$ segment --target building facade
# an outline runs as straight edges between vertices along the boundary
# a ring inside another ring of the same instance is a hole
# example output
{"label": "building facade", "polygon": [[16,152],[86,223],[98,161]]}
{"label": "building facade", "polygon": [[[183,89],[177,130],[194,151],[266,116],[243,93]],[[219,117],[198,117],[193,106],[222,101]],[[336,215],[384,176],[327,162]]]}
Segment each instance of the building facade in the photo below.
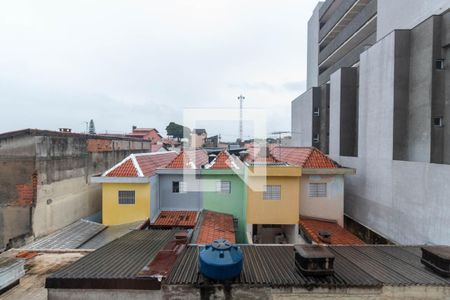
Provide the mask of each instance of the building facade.
{"label": "building facade", "polygon": [[131,153],[136,153],[149,151],[151,143],[133,138],[82,134],[31,129],[27,129],[14,132],[5,133],[0,135],[0,209],[0,250],[7,247],[20,246],[26,239],[46,235],[76,221],[81,218],[101,211],[101,190],[99,186],[89,185],[89,176],[100,173],[114,165]]}
{"label": "building facade", "polygon": [[386,0],[356,1],[329,0],[318,4],[308,24],[308,90],[292,102],[292,121],[293,143],[298,146],[315,146],[327,153],[339,163],[357,169],[356,176],[346,177],[345,192],[345,214],[351,222],[361,225],[360,230],[368,238],[374,234],[399,243],[429,243],[450,244],[450,235],[444,228],[450,227],[450,220],[444,216],[450,214],[450,203],[445,200],[450,191],[445,183],[450,177],[449,156],[450,134],[446,125],[450,111],[450,107],[445,99],[449,98],[450,75],[448,71],[450,55],[450,3],[446,1],[390,1]]}

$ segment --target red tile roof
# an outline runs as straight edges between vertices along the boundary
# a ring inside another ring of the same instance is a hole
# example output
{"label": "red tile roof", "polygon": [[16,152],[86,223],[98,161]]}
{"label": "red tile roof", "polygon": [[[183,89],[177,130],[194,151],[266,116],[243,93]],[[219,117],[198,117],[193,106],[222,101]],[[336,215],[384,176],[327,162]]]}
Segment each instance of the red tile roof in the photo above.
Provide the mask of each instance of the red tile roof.
{"label": "red tile roof", "polygon": [[232,215],[205,210],[202,213],[202,224],[200,225],[199,234],[196,243],[199,244],[209,244],[218,239],[223,238],[231,242],[232,243],[236,243],[234,224],[233,217]]}
{"label": "red tile roof", "polygon": [[105,176],[112,177],[136,177],[138,176],[138,172],[134,165],[132,160],[128,157],[126,160],[121,163],[117,165],[111,170],[105,174]]}
{"label": "red tile roof", "polygon": [[271,154],[280,161],[286,162],[292,165],[300,166],[304,168],[338,168],[339,165],[318,149],[311,147],[275,147],[271,150]]}
{"label": "red tile roof", "polygon": [[270,148],[268,147],[264,148],[256,147],[251,147],[247,149],[248,155],[245,160],[249,162],[268,163],[277,163],[281,162],[273,156],[270,152]]}
{"label": "red tile roof", "polygon": [[307,236],[316,243],[325,244],[319,237],[319,231],[324,230],[331,234],[331,242],[328,244],[339,245],[356,245],[365,244],[364,242],[354,235],[347,230],[342,227],[335,222],[331,221],[326,221],[314,219],[303,218],[301,217],[299,224]]}
{"label": "red tile roof", "polygon": [[161,211],[154,223],[150,226],[165,227],[182,227],[193,228],[196,224],[198,215],[198,211]]}
{"label": "red tile roof", "polygon": [[179,169],[184,168],[188,168],[192,169],[194,165],[196,169],[197,168],[201,168],[201,166],[208,163],[208,155],[206,151],[202,149],[197,149],[195,150],[184,150],[179,153],[177,157],[166,166],[166,168],[174,168]]}
{"label": "red tile roof", "polygon": [[105,173],[103,176],[112,177],[128,177],[149,176],[153,176],[155,173],[157,168],[160,168],[165,166],[170,162],[177,156],[176,152],[159,152],[153,153],[132,154],[126,158],[121,162]]}
{"label": "red tile roof", "polygon": [[219,153],[212,163],[210,167],[210,169],[230,169],[231,162],[231,158],[227,151],[223,151]]}

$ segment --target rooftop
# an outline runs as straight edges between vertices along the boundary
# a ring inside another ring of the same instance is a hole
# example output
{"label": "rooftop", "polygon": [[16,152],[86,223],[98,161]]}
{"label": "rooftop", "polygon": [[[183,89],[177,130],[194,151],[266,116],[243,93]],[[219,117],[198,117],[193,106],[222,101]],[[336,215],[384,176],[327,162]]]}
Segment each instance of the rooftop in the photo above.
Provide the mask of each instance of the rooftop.
{"label": "rooftop", "polygon": [[[286,287],[290,286],[308,288],[320,287],[331,288],[364,287],[380,287],[384,285],[395,286],[421,285],[440,286],[449,286],[450,278],[445,278],[437,275],[428,269],[420,262],[421,256],[420,246],[383,246],[379,245],[339,246],[326,246],[335,256],[334,266],[335,274],[325,276],[306,276],[301,273],[295,263],[294,254],[294,247],[290,245],[241,245],[244,265],[240,277],[234,280],[233,285],[242,284],[247,286]],[[198,273],[198,246],[188,246],[178,259],[164,284],[191,285],[201,285],[215,284]]]}
{"label": "rooftop", "polygon": [[172,151],[166,152],[157,152],[137,154],[132,154],[127,157],[109,170],[105,172],[102,176],[113,177],[149,177],[154,175],[157,169],[165,166],[171,162],[177,155],[177,153]]}
{"label": "rooftop", "polygon": [[339,225],[336,222],[323,220],[304,218],[305,217],[300,217],[299,225],[303,231],[307,236],[310,240],[320,244],[325,244],[324,240],[320,239],[319,234],[320,231],[326,231],[331,235],[329,244],[336,245],[358,245],[365,244],[364,242],[350,232]]}
{"label": "rooftop", "polygon": [[299,166],[303,168],[338,168],[339,165],[322,152],[314,147],[287,147],[277,146],[272,148],[270,152],[277,160],[286,162],[292,165]]}
{"label": "rooftop", "polygon": [[165,168],[180,169],[184,168],[191,169],[199,169],[204,165],[208,163],[208,154],[205,150],[201,149],[191,149],[187,150],[182,150]]}
{"label": "rooftop", "polygon": [[164,228],[181,227],[192,228],[196,225],[197,221],[198,213],[197,211],[161,211],[158,216],[156,220],[150,225],[153,227],[166,227]]}
{"label": "rooftop", "polygon": [[72,264],[62,269],[47,277],[46,282],[46,288],[86,288],[121,289],[132,289],[151,290],[160,288],[160,281],[154,277],[139,277],[138,275],[156,256],[160,250],[174,238],[175,231],[169,230],[134,230],[89,254]]}
{"label": "rooftop", "polygon": [[203,210],[199,219],[199,224],[197,229],[196,227],[197,234],[197,238],[195,239],[195,243],[200,244],[209,244],[218,239],[223,238],[231,242],[232,243],[236,243],[233,215],[229,214],[220,213],[212,211],[207,210]]}

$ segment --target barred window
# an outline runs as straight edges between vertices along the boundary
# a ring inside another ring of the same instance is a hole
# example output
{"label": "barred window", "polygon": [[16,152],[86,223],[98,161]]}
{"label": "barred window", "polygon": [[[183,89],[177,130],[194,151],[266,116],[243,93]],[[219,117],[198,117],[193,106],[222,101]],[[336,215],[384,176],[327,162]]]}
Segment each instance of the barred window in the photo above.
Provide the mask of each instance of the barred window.
{"label": "barred window", "polygon": [[216,191],[222,193],[231,193],[231,182],[229,181],[217,181],[216,184]]}
{"label": "barred window", "polygon": [[185,193],[187,191],[187,187],[186,182],[174,181],[172,183],[172,192],[175,193]]}
{"label": "barred window", "polygon": [[263,199],[266,200],[280,200],[281,198],[281,186],[279,185],[268,185],[266,186],[266,190],[263,194]]}
{"label": "barred window", "polygon": [[118,191],[118,200],[119,204],[135,204],[135,191]]}
{"label": "barred window", "polygon": [[309,186],[309,197],[327,197],[327,184],[325,183],[310,183]]}

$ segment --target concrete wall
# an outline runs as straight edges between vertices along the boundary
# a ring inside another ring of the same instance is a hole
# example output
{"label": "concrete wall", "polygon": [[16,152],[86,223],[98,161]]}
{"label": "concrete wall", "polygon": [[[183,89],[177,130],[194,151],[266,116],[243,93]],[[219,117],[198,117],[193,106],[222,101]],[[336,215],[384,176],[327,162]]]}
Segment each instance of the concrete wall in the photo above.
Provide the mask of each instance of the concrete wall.
{"label": "concrete wall", "polygon": [[320,92],[320,88],[315,87],[308,90],[304,93],[292,101],[291,108],[291,122],[292,140],[293,146],[312,146],[312,133],[313,111],[313,103],[314,99],[319,102]]}
{"label": "concrete wall", "polygon": [[161,291],[163,299],[273,299],[271,300],[280,299],[312,299],[316,300],[323,299],[338,299],[357,300],[362,299],[381,300],[396,299],[413,300],[430,299],[435,300],[448,298],[450,291],[450,287],[436,286],[387,286],[376,288],[318,288],[282,287],[278,288],[262,287],[255,287],[240,285],[235,286],[233,285],[226,286],[218,284],[214,286],[205,286],[201,288],[197,288],[190,285],[163,285]]}
{"label": "concrete wall", "polygon": [[308,22],[308,29],[307,52],[307,81],[306,88],[309,89],[317,85],[318,75],[318,66],[319,44],[319,12],[321,5],[322,7],[323,2],[319,2],[315,8],[311,17]]}
{"label": "concrete wall", "polygon": [[[203,208],[203,204],[202,193],[197,191],[190,191],[183,193],[172,193],[172,182],[177,181],[181,182],[186,180],[182,174],[159,174],[159,206],[160,210],[200,210]],[[196,184],[196,180],[192,177],[193,178],[187,178],[188,187],[190,185]]]}
{"label": "concrete wall", "polygon": [[152,176],[150,180],[150,197],[151,201],[150,202],[150,221],[153,222],[156,218],[158,215],[160,210],[159,203],[159,177],[157,174],[156,176]]}
{"label": "concrete wall", "polygon": [[[300,215],[311,217],[338,221],[338,225],[344,226],[344,175],[303,175],[300,179],[301,190],[299,203],[300,211]],[[309,197],[309,183],[327,183],[327,197]]]}
{"label": "concrete wall", "polygon": [[357,68],[342,68],[331,75],[330,94],[330,147],[329,152],[332,157],[336,157],[340,155],[347,156],[357,156],[357,106]]}
{"label": "concrete wall", "polygon": [[433,14],[439,14],[450,8],[450,2],[447,0],[394,0],[396,1],[388,0],[378,0],[377,16],[378,20],[377,25],[377,40],[381,39],[395,29],[410,29],[426,19]]}
{"label": "concrete wall", "polygon": [[94,136],[80,134],[64,133],[29,129],[0,135],[0,203],[0,220],[4,225],[0,227],[0,249],[14,245],[19,246],[28,237],[45,235],[74,222],[80,218],[99,212],[101,205],[100,185],[88,185],[88,179],[90,175],[102,173],[131,153],[149,151],[150,143],[134,139]]}
{"label": "concrete wall", "polygon": [[407,38],[408,31],[394,31],[361,55],[360,96],[360,127],[359,144],[360,152],[358,158],[346,157],[337,158],[340,163],[346,166],[356,168],[358,175],[345,178],[345,213],[353,219],[392,241],[404,244],[419,244],[423,243],[442,244],[450,244],[450,235],[447,229],[450,225],[450,220],[444,216],[450,214],[450,205],[444,199],[450,192],[445,182],[450,176],[450,166],[430,163],[393,160],[393,125],[394,103],[401,100],[396,91],[403,84],[401,80],[394,80],[396,47],[401,47]]}
{"label": "concrete wall", "polygon": [[125,300],[134,299],[138,300],[153,299],[157,300],[162,298],[160,290],[135,290],[107,289],[48,289],[48,300],[113,300]]}

